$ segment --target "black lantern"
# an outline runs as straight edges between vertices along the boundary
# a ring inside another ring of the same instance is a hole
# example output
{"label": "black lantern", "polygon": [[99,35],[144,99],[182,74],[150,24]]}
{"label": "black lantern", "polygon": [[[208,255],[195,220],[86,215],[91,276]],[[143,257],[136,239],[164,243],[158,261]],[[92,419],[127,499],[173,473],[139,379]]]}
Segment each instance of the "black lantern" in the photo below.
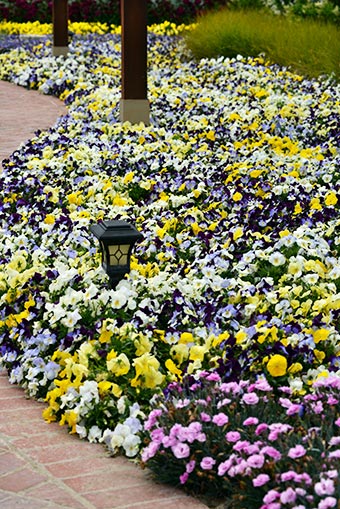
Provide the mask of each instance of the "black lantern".
{"label": "black lantern", "polygon": [[142,238],[142,234],[137,231],[135,227],[125,221],[114,220],[107,220],[100,223],[90,226],[90,230],[99,241],[102,253],[102,264],[103,268],[108,275],[110,279],[111,288],[115,288],[118,283],[130,270],[130,260],[132,249],[135,243]]}

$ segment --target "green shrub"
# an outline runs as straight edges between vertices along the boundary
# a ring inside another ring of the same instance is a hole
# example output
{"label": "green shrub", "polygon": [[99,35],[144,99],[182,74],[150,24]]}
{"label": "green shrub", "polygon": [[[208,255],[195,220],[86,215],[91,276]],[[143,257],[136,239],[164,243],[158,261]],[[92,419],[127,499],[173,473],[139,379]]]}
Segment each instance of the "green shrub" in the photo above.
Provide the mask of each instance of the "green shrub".
{"label": "green shrub", "polygon": [[289,6],[285,11],[304,18],[323,19],[322,20],[335,23],[340,21],[340,0],[325,0],[317,2],[310,0],[297,0]]}
{"label": "green shrub", "polygon": [[216,57],[220,56],[233,57],[238,55],[255,57],[263,54],[273,63],[289,67],[309,77],[317,77],[324,74],[333,74],[339,78],[340,74],[340,32],[338,27],[315,20],[273,15],[267,11],[222,9],[218,12],[208,14],[199,18],[197,28],[187,35],[187,43],[196,58]]}

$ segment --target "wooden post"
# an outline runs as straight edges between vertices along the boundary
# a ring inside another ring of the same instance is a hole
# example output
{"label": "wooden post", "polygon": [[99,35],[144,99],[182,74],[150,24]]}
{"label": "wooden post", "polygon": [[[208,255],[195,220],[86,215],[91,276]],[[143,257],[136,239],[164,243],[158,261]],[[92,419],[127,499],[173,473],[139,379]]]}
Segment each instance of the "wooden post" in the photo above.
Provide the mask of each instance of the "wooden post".
{"label": "wooden post", "polygon": [[145,125],[149,125],[149,115],[150,109],[147,97],[147,0],[121,0],[121,19],[122,41],[121,45],[122,53],[121,78],[122,84],[122,94],[120,104],[120,120],[135,123],[143,122]]}
{"label": "wooden post", "polygon": [[67,55],[68,51],[68,0],[53,0],[53,10],[52,14],[53,22],[53,55],[56,56],[63,55]]}

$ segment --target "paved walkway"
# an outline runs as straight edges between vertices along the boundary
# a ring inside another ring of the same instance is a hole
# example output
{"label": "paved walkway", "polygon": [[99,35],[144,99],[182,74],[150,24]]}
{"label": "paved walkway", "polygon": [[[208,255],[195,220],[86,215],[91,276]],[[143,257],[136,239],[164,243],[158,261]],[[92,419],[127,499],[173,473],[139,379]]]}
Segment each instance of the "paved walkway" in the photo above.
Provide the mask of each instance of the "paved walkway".
{"label": "paved walkway", "polygon": [[32,138],[37,130],[43,130],[54,125],[59,116],[66,114],[67,110],[64,104],[56,98],[49,96],[43,95],[35,91],[31,91],[8,82],[0,81],[0,162],[6,158],[24,142]]}
{"label": "paved walkway", "polygon": [[[207,509],[206,505],[193,498],[186,496],[182,491],[155,483],[146,472],[125,458],[110,458],[102,445],[85,442],[73,435],[68,434],[67,430],[56,423],[46,424],[41,415],[45,405],[25,398],[23,390],[9,383],[5,372],[0,370],[0,509]],[[0,161],[7,157],[23,142],[33,136],[35,131],[53,125],[59,116],[66,112],[65,106],[56,99],[0,81]]]}

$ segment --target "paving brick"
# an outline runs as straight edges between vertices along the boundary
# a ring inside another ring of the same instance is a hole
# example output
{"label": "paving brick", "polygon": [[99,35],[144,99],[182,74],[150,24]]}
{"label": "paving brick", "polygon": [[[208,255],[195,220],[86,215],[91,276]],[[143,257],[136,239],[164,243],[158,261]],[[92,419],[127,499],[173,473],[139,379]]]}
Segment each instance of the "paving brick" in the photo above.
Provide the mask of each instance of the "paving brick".
{"label": "paving brick", "polygon": [[65,447],[65,437],[63,433],[55,433],[51,431],[46,422],[46,427],[45,431],[37,434],[29,433],[21,433],[21,435],[12,439],[12,443],[18,448],[24,449],[28,451],[39,448],[49,446],[55,447],[60,445]]}
{"label": "paving brick", "polygon": [[[5,420],[2,422],[0,417],[0,432],[9,437],[16,437],[22,433],[22,432],[26,433],[34,423],[34,433],[40,432],[45,433],[47,424],[41,419],[36,418],[36,419],[32,421],[24,419],[24,415],[22,413],[20,417],[21,425],[20,429],[18,425],[17,419],[13,421],[7,421]],[[0,411],[0,416],[2,413]]]}
{"label": "paving brick", "polygon": [[57,503],[52,502],[50,503],[43,500],[32,499],[28,497],[20,497],[11,495],[13,496],[10,497],[1,502],[1,509],[79,509],[73,506],[61,505]]}
{"label": "paving brick", "polygon": [[2,454],[0,454],[0,476],[19,469],[24,467],[26,462],[12,453],[7,451]]}
{"label": "paving brick", "polygon": [[114,508],[119,508],[122,506],[133,507],[138,504],[149,502],[149,506],[157,507],[158,501],[167,499],[170,500],[178,497],[178,493],[171,487],[165,487],[155,484],[151,486],[143,485],[124,487],[117,486],[115,489],[108,489],[91,493],[85,494],[84,495],[89,501],[96,504],[97,509],[112,509],[113,500],[115,504]]}
{"label": "paving brick", "polygon": [[[47,469],[54,477],[62,479],[72,479],[81,476],[81,477],[87,485],[93,477],[93,472],[95,472],[96,483],[98,483],[97,478],[102,475],[105,476],[114,464],[110,459],[105,460],[106,458],[101,455],[97,457],[93,457],[88,461],[84,461],[84,458],[81,456],[75,459],[50,464],[45,466]],[[112,476],[116,477],[119,473],[118,469],[113,469]]]}
{"label": "paving brick", "polygon": [[18,493],[25,490],[46,480],[46,477],[35,471],[30,468],[24,468],[21,469],[14,472],[9,473],[0,477],[0,489],[13,492]]}
{"label": "paving brick", "polygon": [[[73,444],[67,443],[66,438],[63,446],[56,447],[52,446],[46,446],[42,445],[40,449],[32,449],[30,452],[31,457],[45,465],[52,464],[58,462],[62,462],[79,457],[83,459],[83,461],[88,461],[92,458],[99,457],[103,454],[103,451],[94,448],[91,451],[91,445],[93,444]],[[88,445],[90,446],[90,447],[82,447]]]}
{"label": "paving brick", "polygon": [[[183,495],[173,496],[171,499],[159,499],[152,502],[152,507],[155,509],[207,509],[207,506],[199,501],[199,500],[189,496]],[[115,508],[116,509],[150,509],[150,502],[151,501],[147,500],[142,502],[131,505],[131,503],[125,504]]]}
{"label": "paving brick", "polygon": [[64,481],[68,486],[79,493],[86,494],[108,489],[108,488],[112,488],[112,490],[121,489],[129,489],[146,485],[144,476],[136,471],[132,477],[131,472],[117,471],[111,471],[109,472],[102,471],[100,472],[96,472],[96,475],[87,475],[70,478],[65,478]]}
{"label": "paving brick", "polygon": [[61,485],[57,485],[52,482],[48,482],[43,484],[26,491],[26,494],[33,498],[37,500],[43,500],[50,503],[52,502],[59,505],[59,507],[69,506],[73,509],[85,509],[89,507],[89,502],[82,498],[79,494],[70,492],[71,491]]}
{"label": "paving brick", "polygon": [[1,390],[0,399],[0,404],[2,407],[2,402],[3,402],[5,406],[9,399],[10,400],[21,399],[22,397],[23,396],[18,393],[14,393],[12,389],[7,389],[3,388],[0,384],[0,392]]}

